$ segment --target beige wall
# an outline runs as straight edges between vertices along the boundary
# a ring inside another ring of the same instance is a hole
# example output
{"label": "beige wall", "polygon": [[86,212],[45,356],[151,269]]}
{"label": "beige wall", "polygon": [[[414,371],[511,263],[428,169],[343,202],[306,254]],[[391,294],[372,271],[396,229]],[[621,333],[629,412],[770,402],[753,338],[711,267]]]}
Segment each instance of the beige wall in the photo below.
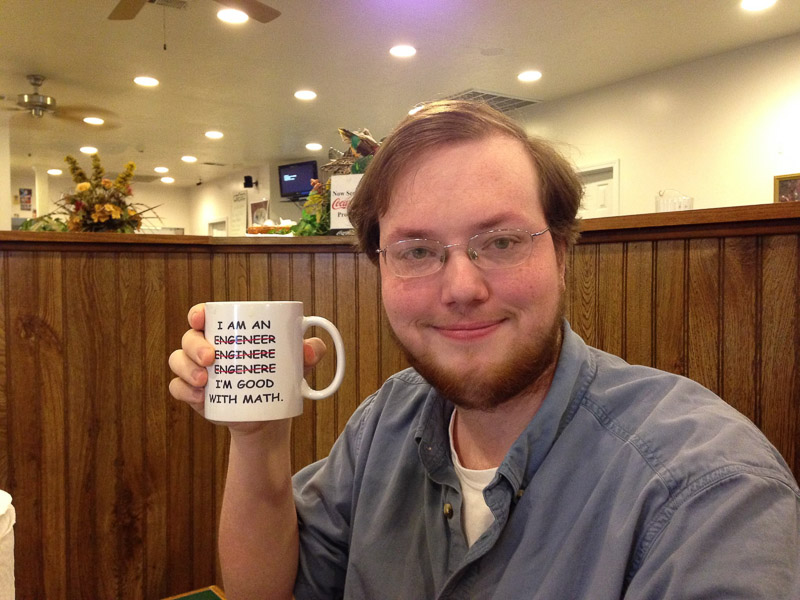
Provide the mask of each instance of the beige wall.
{"label": "beige wall", "polygon": [[579,167],[620,159],[620,214],[652,213],[658,189],[673,188],[694,197],[694,208],[704,208],[773,202],[773,175],[800,172],[800,99],[800,36],[796,35],[667,69],[553,103],[543,103],[519,111],[515,116],[522,120],[529,132],[561,141],[566,152]]}
{"label": "beige wall", "polygon": [[277,165],[298,160],[307,160],[316,159],[320,166],[328,161],[318,156],[299,158],[290,158],[256,168],[245,169],[229,176],[204,182],[190,191],[191,205],[191,213],[188,234],[201,235],[208,235],[208,223],[226,218],[230,221],[231,215],[232,201],[235,194],[243,190],[243,177],[249,175],[259,182],[258,188],[248,188],[248,202],[257,202],[263,199],[270,199],[270,218],[277,223],[281,218],[299,220],[302,215],[302,204],[281,201],[277,178]]}
{"label": "beige wall", "polygon": [[184,233],[188,235],[186,215],[191,212],[191,201],[189,191],[185,188],[176,188],[159,182],[151,183],[137,183],[132,186],[134,192],[133,201],[153,208],[160,219],[150,219],[145,221],[143,228],[152,227],[156,228],[169,227],[175,227],[184,228]]}

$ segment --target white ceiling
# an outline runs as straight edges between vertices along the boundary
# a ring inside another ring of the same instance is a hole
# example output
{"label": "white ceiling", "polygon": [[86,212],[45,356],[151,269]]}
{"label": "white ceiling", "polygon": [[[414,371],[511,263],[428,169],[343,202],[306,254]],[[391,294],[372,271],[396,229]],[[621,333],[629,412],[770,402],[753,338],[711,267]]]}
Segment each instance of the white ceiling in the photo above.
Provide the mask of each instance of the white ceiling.
{"label": "white ceiling", "polygon": [[[232,171],[310,154],[303,146],[313,140],[324,146],[315,156],[323,165],[329,147],[345,149],[336,128],[367,128],[380,139],[415,103],[451,95],[473,88],[546,102],[710,55],[800,32],[800,0],[780,0],[772,9],[756,14],[741,11],[738,0],[295,0],[265,0],[283,14],[266,25],[252,20],[241,26],[224,25],[215,17],[219,5],[214,0],[189,0],[184,10],[146,4],[134,21],[106,20],[118,0],[1,0],[0,5],[0,96],[0,118],[10,118],[12,171],[19,172],[35,165],[64,167],[63,157],[86,144],[98,147],[106,169],[113,172],[134,159],[140,175],[153,175],[154,166],[168,166],[178,185],[194,185],[200,176],[207,181]],[[26,112],[12,111],[18,94],[32,91],[25,75],[38,72],[47,78],[40,92],[55,97],[62,112],[36,119]],[[100,129],[72,119],[81,107],[93,108],[108,120]],[[400,61],[387,52],[396,43],[410,43],[418,48],[417,56]],[[135,86],[131,80],[140,73],[157,77],[162,85],[150,90]],[[516,80],[518,71],[537,68],[545,75],[539,82],[524,84]],[[310,103],[296,100],[292,94],[301,87],[315,90],[319,97]],[[224,139],[212,142],[202,134],[209,129],[224,131]],[[182,154],[194,154],[201,162],[192,166],[180,162]]]}

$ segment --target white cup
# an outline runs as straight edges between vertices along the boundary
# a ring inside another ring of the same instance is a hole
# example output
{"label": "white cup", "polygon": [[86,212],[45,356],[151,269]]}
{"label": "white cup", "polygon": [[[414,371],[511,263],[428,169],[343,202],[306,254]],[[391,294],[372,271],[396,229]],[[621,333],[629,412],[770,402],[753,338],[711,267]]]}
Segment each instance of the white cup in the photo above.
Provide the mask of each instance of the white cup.
{"label": "white cup", "polygon": [[[205,304],[205,338],[215,347],[215,361],[208,369],[208,382],[205,389],[205,418],[215,421],[241,422],[262,421],[290,418],[303,413],[303,398],[317,400],[330,396],[340,387],[344,375],[345,355],[341,335],[331,322],[321,317],[303,315],[303,303],[291,301],[246,301],[242,302],[209,302]],[[303,335],[310,326],[320,326],[332,336],[336,352],[336,371],[331,383],[322,390],[312,390],[303,377]]]}

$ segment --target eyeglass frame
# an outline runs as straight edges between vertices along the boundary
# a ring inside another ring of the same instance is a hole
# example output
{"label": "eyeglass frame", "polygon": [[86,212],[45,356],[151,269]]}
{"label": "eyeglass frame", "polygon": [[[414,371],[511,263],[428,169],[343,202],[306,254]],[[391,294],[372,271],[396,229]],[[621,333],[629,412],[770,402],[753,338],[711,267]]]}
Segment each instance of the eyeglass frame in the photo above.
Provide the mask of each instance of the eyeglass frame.
{"label": "eyeglass frame", "polygon": [[[501,267],[486,267],[477,262],[479,255],[475,249],[470,247],[471,243],[476,237],[491,233],[511,232],[524,233],[529,235],[532,241],[550,230],[550,226],[548,226],[540,231],[532,233],[524,229],[494,229],[476,233],[469,238],[466,243],[454,244],[443,244],[438,240],[434,240],[426,238],[417,238],[401,239],[386,245],[384,248],[380,248],[374,251],[379,255],[383,255],[385,264],[391,269],[394,276],[404,279],[411,279],[429,276],[439,272],[442,270],[449,256],[448,249],[465,245],[467,255],[471,262],[480,269],[489,271],[500,270],[517,266],[526,260],[524,259],[517,263]],[[443,250],[442,259],[438,262],[439,266],[433,271],[419,275],[398,275],[390,265],[386,252],[390,247],[396,244],[406,242],[434,242],[440,246]],[[529,255],[525,258],[529,258],[533,247],[531,243]]]}

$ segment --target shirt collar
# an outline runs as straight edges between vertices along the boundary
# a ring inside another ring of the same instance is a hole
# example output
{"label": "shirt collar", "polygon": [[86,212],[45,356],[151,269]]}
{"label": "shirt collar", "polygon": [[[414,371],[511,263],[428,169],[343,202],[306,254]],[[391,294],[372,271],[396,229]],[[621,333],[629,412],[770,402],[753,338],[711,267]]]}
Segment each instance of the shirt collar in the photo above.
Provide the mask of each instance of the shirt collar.
{"label": "shirt collar", "polygon": [[[570,419],[578,402],[572,401],[581,397],[594,377],[595,367],[587,347],[581,338],[573,332],[568,322],[563,320],[563,342],[553,379],[541,407],[520,436],[514,443],[498,469],[498,473],[505,476],[515,490],[521,489],[531,479],[547,455],[563,427]],[[449,453],[448,423],[454,407],[432,388],[423,406],[415,436],[419,446],[420,458],[432,477],[441,468],[453,469]]]}
{"label": "shirt collar", "polygon": [[561,431],[571,417],[579,403],[574,401],[582,396],[594,376],[594,364],[591,360],[588,348],[581,338],[571,330],[568,321],[563,321],[563,342],[555,373],[549,389],[541,406],[526,428],[512,446],[498,470],[510,481],[515,490],[525,486],[530,480],[546,457]]}

